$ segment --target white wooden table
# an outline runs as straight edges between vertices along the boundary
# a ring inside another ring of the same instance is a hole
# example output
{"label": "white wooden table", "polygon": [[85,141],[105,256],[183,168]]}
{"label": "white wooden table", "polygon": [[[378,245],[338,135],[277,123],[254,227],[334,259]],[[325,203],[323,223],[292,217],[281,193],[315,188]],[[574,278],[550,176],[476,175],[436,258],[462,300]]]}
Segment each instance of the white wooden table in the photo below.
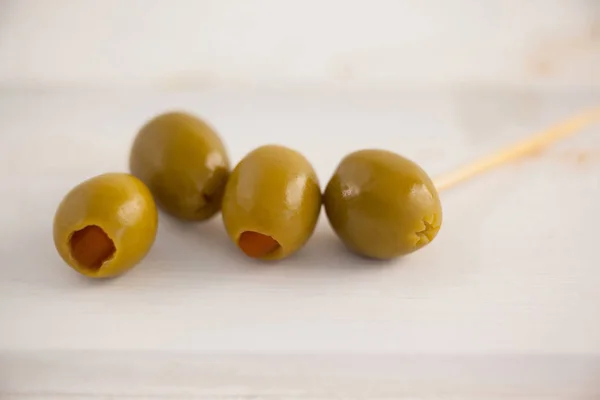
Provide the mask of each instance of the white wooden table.
{"label": "white wooden table", "polygon": [[288,399],[375,398],[491,399],[496,398],[593,399],[600,398],[600,238],[600,126],[596,126],[536,157],[502,168],[443,193],[445,219],[438,240],[422,251],[392,263],[366,262],[347,253],[330,231],[323,213],[320,226],[307,247],[294,257],[275,266],[265,266],[244,258],[227,239],[219,217],[206,224],[180,224],[162,215],[157,243],[143,263],[121,278],[105,282],[85,280],[63,264],[52,247],[51,226],[56,205],[72,185],[102,172],[126,169],[129,146],[138,127],[153,114],[172,108],[188,109],[204,116],[217,127],[236,161],[255,146],[275,142],[296,148],[312,160],[324,185],[343,154],[364,147],[384,147],[413,158],[434,176],[561,120],[584,107],[600,104],[600,92],[409,92],[402,94],[262,93],[206,90],[202,92],[3,90],[0,95],[0,399],[144,399],[155,398]]}

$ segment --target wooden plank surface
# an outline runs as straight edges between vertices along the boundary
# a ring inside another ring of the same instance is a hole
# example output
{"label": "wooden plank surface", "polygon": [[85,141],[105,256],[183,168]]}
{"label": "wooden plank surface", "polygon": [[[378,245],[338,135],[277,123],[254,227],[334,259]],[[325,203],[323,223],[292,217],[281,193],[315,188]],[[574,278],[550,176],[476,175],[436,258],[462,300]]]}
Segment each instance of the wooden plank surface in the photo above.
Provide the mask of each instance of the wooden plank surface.
{"label": "wooden plank surface", "polygon": [[[344,153],[364,147],[384,147],[413,158],[434,176],[600,102],[599,92],[407,92],[403,94],[244,92],[218,90],[201,92],[33,91],[6,90],[0,93],[0,222],[0,395],[70,395],[178,396],[283,396],[308,385],[306,396],[324,395],[348,382],[357,394],[372,391],[378,396],[431,395],[431,387],[450,394],[495,394],[506,382],[506,390],[514,395],[599,396],[600,386],[587,379],[600,371],[596,356],[600,355],[600,263],[597,228],[600,199],[600,126],[591,127],[577,137],[536,156],[486,175],[443,193],[445,220],[439,237],[431,246],[406,258],[388,263],[366,262],[347,253],[329,229],[325,217],[306,249],[278,265],[265,266],[246,259],[229,243],[218,217],[206,224],[181,224],[161,215],[158,242],[143,263],[122,278],[106,282],[89,282],[63,265],[52,246],[51,227],[55,207],[68,189],[83,179],[106,171],[125,170],[130,141],[141,124],[154,113],[178,107],[204,115],[221,133],[235,161],[258,144],[280,143],[300,150],[314,163],[323,186]],[[188,365],[201,376],[214,364],[217,371],[205,379],[179,378]],[[394,372],[414,370],[410,386]],[[297,382],[288,371],[311,371]],[[97,364],[107,378],[101,381],[92,372]],[[368,365],[382,374],[361,373]],[[523,381],[521,365],[533,379]],[[131,367],[119,374],[116,365]],[[541,392],[545,383],[555,392]],[[469,378],[480,370],[482,379]]]}

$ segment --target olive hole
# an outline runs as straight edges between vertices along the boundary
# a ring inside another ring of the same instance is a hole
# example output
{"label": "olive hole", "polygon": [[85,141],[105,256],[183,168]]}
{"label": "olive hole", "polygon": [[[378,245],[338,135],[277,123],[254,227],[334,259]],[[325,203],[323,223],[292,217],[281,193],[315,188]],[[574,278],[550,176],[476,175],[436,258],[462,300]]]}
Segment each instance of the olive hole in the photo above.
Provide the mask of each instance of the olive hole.
{"label": "olive hole", "polygon": [[110,237],[99,227],[95,225],[89,225],[73,233],[69,240],[69,246],[72,258],[76,261],[79,266],[91,272],[97,272],[107,260],[113,257],[116,251],[116,247]]}
{"label": "olive hole", "polygon": [[238,246],[246,255],[252,258],[263,258],[277,251],[281,246],[275,239],[267,235],[252,231],[245,231],[240,236],[238,240]]}

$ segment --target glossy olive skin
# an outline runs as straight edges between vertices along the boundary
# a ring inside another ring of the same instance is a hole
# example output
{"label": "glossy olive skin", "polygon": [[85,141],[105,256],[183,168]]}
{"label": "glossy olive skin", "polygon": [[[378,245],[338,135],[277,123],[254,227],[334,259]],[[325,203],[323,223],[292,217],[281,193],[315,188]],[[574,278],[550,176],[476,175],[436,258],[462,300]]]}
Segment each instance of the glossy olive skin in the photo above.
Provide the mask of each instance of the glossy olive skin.
{"label": "glossy olive skin", "polygon": [[313,168],[307,159],[299,153],[283,146],[269,145],[257,148],[245,156],[234,169],[227,184],[222,207],[222,217],[227,232],[232,241],[239,246],[240,235],[244,232],[253,231],[274,238],[281,247],[270,254],[255,258],[266,260],[278,260],[289,256],[297,251],[308,241],[314,230],[320,213],[322,202],[319,181]]}
{"label": "glossy olive skin", "polygon": [[173,112],[160,115],[154,118],[141,128],[134,141],[130,156],[130,171],[148,186],[159,206],[168,213],[180,219],[197,221],[209,219],[219,211],[226,182],[229,175],[230,167],[226,150],[219,136],[207,123],[192,115],[179,112]]}
{"label": "glossy olive skin", "polygon": [[[149,190],[143,183],[132,175],[119,173],[107,173],[87,180],[74,187],[62,200],[55,214],[53,228],[53,236],[56,249],[64,261],[74,269],[84,275],[95,278],[106,278],[120,275],[133,267],[144,258],[154,243],[158,222],[157,208]],[[110,239],[114,245],[114,253],[97,268],[93,268],[80,264],[74,255],[72,239],[75,233],[88,227],[99,227]]]}
{"label": "glossy olive skin", "polygon": [[436,237],[442,222],[442,209],[438,193],[432,181],[425,171],[412,161],[394,153],[383,150],[362,150],[350,154],[342,160],[326,188],[324,196],[324,203],[326,214],[333,229],[346,246],[355,253],[366,257],[378,259],[389,259],[416,251],[429,243]]}

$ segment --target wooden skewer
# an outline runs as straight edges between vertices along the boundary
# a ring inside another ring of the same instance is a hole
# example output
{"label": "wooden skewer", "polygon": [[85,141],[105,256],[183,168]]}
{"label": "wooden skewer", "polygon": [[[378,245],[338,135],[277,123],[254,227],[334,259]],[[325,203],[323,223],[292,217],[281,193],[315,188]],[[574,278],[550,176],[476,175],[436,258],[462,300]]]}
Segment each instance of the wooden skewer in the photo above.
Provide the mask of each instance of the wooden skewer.
{"label": "wooden skewer", "polygon": [[577,133],[596,122],[600,121],[600,107],[582,112],[564,121],[541,132],[537,132],[530,137],[482,158],[474,162],[447,173],[442,174],[434,179],[434,183],[438,191],[446,190],[460,183],[492,169],[507,163],[543,150],[550,145],[562,139],[565,139]]}

